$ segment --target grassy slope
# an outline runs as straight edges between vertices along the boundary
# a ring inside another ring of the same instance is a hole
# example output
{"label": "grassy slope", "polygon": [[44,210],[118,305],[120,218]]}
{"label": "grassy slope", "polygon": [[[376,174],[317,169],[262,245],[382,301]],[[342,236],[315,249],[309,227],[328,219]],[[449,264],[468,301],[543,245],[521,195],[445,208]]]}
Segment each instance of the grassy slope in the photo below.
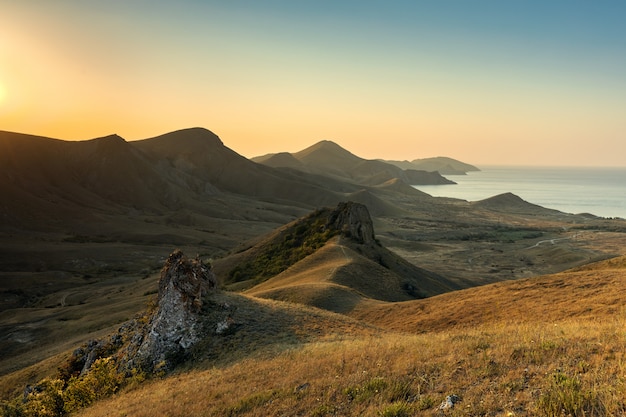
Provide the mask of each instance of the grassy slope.
{"label": "grassy slope", "polygon": [[546,323],[566,319],[593,319],[618,316],[624,312],[623,304],[626,291],[625,256],[560,273],[521,280],[507,281],[485,286],[444,294],[433,298],[403,303],[373,303],[352,314],[357,318],[393,330],[415,332],[421,333],[458,327],[466,328],[487,323],[535,323],[538,319]]}
{"label": "grassy slope", "polygon": [[250,289],[247,293],[260,297],[284,300],[313,306],[336,312],[347,313],[351,311],[360,303],[370,299],[393,301],[406,301],[414,298],[403,289],[403,277],[371,260],[351,248],[349,239],[336,237],[320,249],[280,274]]}
{"label": "grassy slope", "polygon": [[[198,369],[149,382],[145,386],[124,392],[83,412],[81,416],[155,415],[185,416],[352,415],[433,415],[446,396],[455,393],[462,401],[446,415],[525,416],[542,415],[601,415],[620,415],[626,412],[625,334],[626,330],[623,308],[625,257],[572,271],[520,281],[498,284],[401,304],[391,310],[378,306],[362,313],[363,318],[398,330],[310,341],[270,355],[251,356],[240,361],[203,370]],[[444,317],[445,325],[435,316]]]}
{"label": "grassy slope", "polygon": [[[410,264],[381,246],[360,244],[346,237],[334,236],[322,246],[301,259],[285,254],[292,249],[291,241],[309,241],[321,242],[325,239],[311,238],[295,232],[304,225],[306,231],[318,229],[309,223],[324,224],[328,214],[323,211],[297,221],[278,230],[250,249],[233,257],[243,272],[274,270],[274,264],[290,266],[276,271],[276,275],[247,280],[256,284],[247,292],[256,296],[300,303],[342,313],[348,313],[364,300],[373,299],[394,302],[435,295],[458,288],[445,278]],[[230,274],[226,272],[233,262],[227,259],[218,261],[214,266],[218,273],[226,280]],[[289,263],[282,261],[281,257],[297,260]],[[289,238],[298,235],[297,239]],[[304,248],[311,246],[304,244]]]}

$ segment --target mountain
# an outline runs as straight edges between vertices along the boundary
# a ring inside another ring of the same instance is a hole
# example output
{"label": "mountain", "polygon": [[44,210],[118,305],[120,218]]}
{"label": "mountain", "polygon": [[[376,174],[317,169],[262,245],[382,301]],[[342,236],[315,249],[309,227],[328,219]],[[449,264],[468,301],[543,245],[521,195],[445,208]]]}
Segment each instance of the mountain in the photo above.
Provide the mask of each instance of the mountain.
{"label": "mountain", "polygon": [[94,220],[99,213],[104,211],[120,213],[135,208],[150,212],[171,208],[177,199],[176,190],[159,176],[152,161],[119,136],[114,135],[82,142],[72,142],[8,132],[0,132],[0,163],[3,167],[3,177],[0,181],[0,189],[5,201],[0,207],[0,213],[6,219],[12,219],[10,226],[47,229],[68,219],[73,221]]}
{"label": "mountain", "polygon": [[210,193],[216,190],[259,198],[287,200],[314,206],[338,201],[338,195],[309,181],[279,172],[271,168],[254,163],[223,145],[222,141],[214,133],[202,128],[192,128],[169,133],[154,138],[133,142],[134,146],[150,155],[170,171],[182,172],[187,175],[187,184],[197,191]]}
{"label": "mountain", "polygon": [[443,175],[464,175],[468,172],[477,171],[481,171],[477,167],[448,157],[434,157],[430,158],[416,159],[412,161],[397,161],[385,160],[384,162],[390,163],[403,169],[411,169],[422,170],[432,172],[438,172]]}
{"label": "mountain", "polygon": [[274,167],[287,167],[321,175],[325,175],[363,185],[373,186],[378,185],[395,178],[400,179],[411,185],[438,184],[451,184],[455,183],[437,173],[414,169],[405,170],[394,165],[378,160],[366,160],[355,155],[333,142],[325,140],[317,143],[301,151],[292,154],[286,153],[272,154],[254,158],[252,160],[262,164]]}
{"label": "mountain", "polygon": [[[398,177],[381,180],[394,171],[381,163],[372,164],[326,142],[297,157],[290,154],[275,157],[292,166],[272,167],[249,161],[227,148],[215,134],[196,127],[134,143],[114,135],[79,143],[3,132],[0,136],[0,325],[0,415],[258,415],[404,415],[624,415],[625,386],[614,383],[623,372],[624,257],[626,221],[572,215],[535,206],[510,193],[475,202],[427,196]],[[335,161],[315,160],[325,153]]]}
{"label": "mountain", "polygon": [[0,188],[3,197],[0,212],[4,227],[40,229],[61,228],[80,222],[94,224],[102,220],[102,215],[118,215],[122,213],[156,214],[183,209],[211,213],[211,216],[232,218],[247,210],[236,198],[256,199],[309,208],[341,201],[341,193],[334,192],[327,181],[314,180],[254,163],[226,147],[216,135],[206,129],[194,128],[177,131],[149,139],[129,142],[116,135],[84,141],[68,141],[8,132],[0,132],[0,162],[3,166]]}
{"label": "mountain", "polygon": [[269,154],[262,156],[252,158],[253,161],[264,165],[276,168],[283,167],[305,170],[304,164],[296,158],[290,153],[286,152],[280,152],[282,153]]}

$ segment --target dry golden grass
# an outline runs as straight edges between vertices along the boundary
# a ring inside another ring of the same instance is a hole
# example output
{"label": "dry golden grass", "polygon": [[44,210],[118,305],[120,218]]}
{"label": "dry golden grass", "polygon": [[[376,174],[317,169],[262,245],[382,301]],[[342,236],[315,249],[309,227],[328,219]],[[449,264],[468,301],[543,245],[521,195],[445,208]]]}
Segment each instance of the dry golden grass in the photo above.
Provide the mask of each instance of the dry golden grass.
{"label": "dry golden grass", "polygon": [[438,294],[451,290],[450,282],[445,278],[412,265],[383,247],[376,245],[363,245],[355,243],[348,238],[336,236],[330,239],[325,245],[280,273],[259,284],[247,289],[246,293],[259,297],[295,302],[345,314],[350,313],[359,303],[371,300],[400,301],[413,300],[419,296]]}
{"label": "dry golden grass", "polygon": [[[329,337],[333,330],[324,328],[324,339],[313,339],[281,349],[250,355],[235,362],[224,362],[209,369],[184,372],[125,391],[80,413],[84,417],[115,416],[154,416],[430,416],[439,414],[438,408],[447,395],[458,395],[461,401],[444,415],[453,416],[613,416],[626,414],[626,312],[622,307],[624,299],[623,276],[626,262],[622,257],[575,271],[527,280],[499,284],[399,305],[398,310],[379,310],[366,318],[378,318],[377,322],[397,331],[366,332],[340,337]],[[407,306],[428,303],[420,313],[427,318],[418,322],[419,308],[412,312]],[[322,326],[333,326],[333,320],[324,319]]]}
{"label": "dry golden grass", "polygon": [[[394,407],[416,416],[432,416],[447,395],[457,394],[462,400],[448,415],[523,416],[550,415],[550,406],[565,408],[572,415],[620,415],[626,411],[623,399],[626,395],[624,353],[626,346],[624,317],[611,320],[568,320],[550,325],[518,325],[480,326],[474,329],[438,332],[424,335],[391,334],[340,341],[313,343],[266,358],[251,358],[228,366],[176,375],[162,380],[154,380],[142,387],[124,392],[79,414],[85,417],[108,416],[311,416],[377,416]],[[558,399],[561,392],[580,402],[579,407]],[[559,385],[559,380],[572,383]]]}
{"label": "dry golden grass", "polygon": [[469,327],[489,323],[547,323],[564,319],[610,317],[624,313],[624,295],[626,291],[625,256],[560,273],[521,280],[507,281],[445,294],[427,299],[401,303],[391,303],[371,302],[367,305],[362,303],[351,315],[356,318],[391,330],[415,332],[426,332],[457,327]]}
{"label": "dry golden grass", "polygon": [[[359,185],[287,170],[274,171],[250,163],[226,148],[210,132],[194,129],[131,145],[116,138],[71,145],[72,153],[57,147],[57,141],[23,142],[20,152],[0,152],[4,166],[24,183],[2,182],[9,217],[0,231],[3,289],[13,301],[30,300],[25,309],[0,313],[0,394],[12,393],[54,371],[58,355],[114,328],[141,308],[154,288],[134,274],[153,268],[154,260],[182,245],[213,258],[316,207],[333,204],[350,196],[372,205],[378,236],[411,256],[415,264],[454,278],[464,287],[500,280],[546,274],[625,251],[626,222],[567,215],[527,206],[516,199],[497,199],[495,207],[430,197],[394,181],[362,191]],[[204,340],[187,369],[165,380],[154,380],[86,410],[84,415],[432,415],[447,393],[459,394],[463,403],[449,415],[561,415],[561,408],[571,415],[623,415],[624,287],[624,258],[552,276],[495,285],[397,305],[366,299],[384,293],[367,263],[351,269],[353,263],[339,257],[320,268],[332,272],[333,279],[321,279],[304,269],[290,279],[284,276],[265,289],[285,299],[352,314],[350,318],[290,304],[226,295],[227,301],[238,304],[236,320],[243,325],[227,337]],[[102,145],[109,162],[77,158]],[[104,168],[86,183],[76,173],[97,165]],[[173,166],[152,163],[170,155]],[[56,283],[54,270],[71,274]],[[215,188],[235,192],[208,196]],[[558,245],[534,245],[556,239]],[[327,158],[331,168],[342,166]],[[63,157],[73,155],[80,165]],[[32,273],[30,286],[22,283]],[[363,283],[363,275],[375,280]]]}

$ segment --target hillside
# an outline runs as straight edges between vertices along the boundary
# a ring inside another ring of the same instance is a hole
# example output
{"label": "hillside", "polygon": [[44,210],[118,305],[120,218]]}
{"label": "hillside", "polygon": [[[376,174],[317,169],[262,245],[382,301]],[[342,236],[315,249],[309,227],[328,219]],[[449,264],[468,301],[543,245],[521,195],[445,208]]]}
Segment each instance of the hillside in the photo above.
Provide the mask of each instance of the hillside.
{"label": "hillside", "polygon": [[[625,411],[621,381],[624,326],[620,309],[626,242],[626,221],[550,211],[508,193],[475,202],[430,196],[409,185],[411,176],[424,174],[362,159],[331,142],[321,142],[299,153],[267,156],[268,166],[243,158],[207,129],[192,128],[130,143],[115,134],[79,143],[0,131],[0,193],[0,336],[0,393],[16,395],[0,414],[10,414],[6,407],[67,402],[69,408],[99,400],[83,415],[314,415],[412,416],[437,414],[447,395],[459,395],[461,403],[445,415],[565,415],[623,415]],[[180,299],[187,308],[160,306],[162,288],[189,288]],[[160,285],[165,271],[191,272],[193,279]],[[566,389],[579,400],[576,405],[559,403],[559,393]],[[198,287],[196,277],[218,275],[220,291],[213,277]],[[154,335],[165,335],[171,350],[154,341]],[[108,384],[96,395],[99,377]],[[170,268],[185,257],[179,269]]]}
{"label": "hillside", "polygon": [[219,280],[233,288],[248,288],[246,293],[257,296],[307,304],[332,311],[347,313],[361,301],[367,299],[390,301],[401,301],[430,296],[460,288],[444,277],[411,264],[380,245],[375,238],[374,227],[367,207],[356,202],[340,203],[335,209],[322,209],[289,224],[264,238],[260,242],[246,250],[216,261],[213,265]]}
{"label": "hillside", "polygon": [[[239,360],[202,363],[182,372],[128,389],[77,414],[88,417],[115,415],[149,416],[155,413],[176,416],[222,415],[275,416],[291,413],[320,416],[331,415],[397,416],[472,415],[536,416],[585,415],[597,416],[620,415],[626,411],[622,400],[626,392],[620,381],[624,348],[622,319],[616,311],[623,302],[623,283],[624,257],[558,274],[463,291],[455,301],[452,294],[402,303],[390,303],[400,309],[385,313],[385,323],[379,319],[380,329],[359,327],[356,321],[340,323],[339,315],[317,313],[294,305],[251,299],[249,307],[239,306],[260,327],[285,325],[288,331],[275,339],[281,341],[268,351],[269,338],[257,345],[254,351],[246,350],[246,338],[241,338],[243,350],[237,349],[232,355]],[[422,309],[427,317],[438,315],[459,320],[454,324],[428,319],[408,326],[425,302],[430,303]],[[445,408],[447,397],[454,398],[454,407]],[[372,306],[373,317],[383,309]],[[292,309],[285,316],[280,315],[285,307]],[[202,385],[202,395],[198,395],[197,385]],[[409,305],[415,305],[414,314],[410,312]],[[334,326],[344,334],[333,333]]]}
{"label": "hillside", "polygon": [[528,214],[544,214],[555,213],[555,210],[545,208],[528,202],[516,195],[511,193],[506,193],[498,195],[489,198],[471,203],[473,205],[477,207],[486,208],[494,211],[523,213]]}
{"label": "hillside", "polygon": [[0,216],[11,221],[1,224],[36,229],[66,228],[81,219],[86,223],[102,219],[102,215],[132,213],[139,215],[155,215],[184,207],[197,211],[208,211],[213,217],[238,218],[249,209],[243,207],[238,211],[236,206],[242,202],[224,193],[284,204],[311,207],[339,202],[341,196],[326,187],[327,183],[319,184],[311,180],[253,163],[226,147],[216,135],[206,129],[194,128],[170,133],[154,138],[129,143],[116,135],[85,141],[72,142],[0,131],[0,161],[3,165],[3,178],[0,182],[0,192],[8,198],[0,208]]}
{"label": "hillside", "polygon": [[0,181],[0,191],[5,198],[0,210],[0,215],[11,222],[2,222],[3,226],[38,229],[50,229],[63,224],[65,219],[93,221],[98,217],[96,213],[105,211],[119,214],[129,207],[140,207],[147,212],[156,212],[173,207],[177,197],[177,190],[159,177],[148,160],[120,137],[115,135],[83,142],[71,142],[0,131],[0,162],[3,167],[3,177]]}
{"label": "hillside", "polygon": [[372,186],[379,185],[389,180],[398,179],[412,185],[439,184],[453,184],[454,182],[442,177],[439,173],[416,169],[404,169],[380,160],[367,160],[359,157],[346,150],[334,142],[325,140],[317,143],[301,151],[291,154],[287,153],[271,154],[253,158],[255,162],[274,167],[288,167],[310,173],[320,174],[363,185]]}
{"label": "hillside", "polygon": [[169,133],[154,138],[132,142],[133,146],[154,157],[171,176],[171,171],[186,173],[188,180],[187,185],[195,189],[199,193],[212,194],[218,191],[234,193],[251,197],[291,201],[312,206],[336,202],[340,196],[304,178],[293,178],[292,176],[252,162],[223,145],[222,141],[210,131],[198,127]]}
{"label": "hillside", "polygon": [[492,325],[503,325],[512,323],[532,325],[556,322],[562,320],[596,319],[598,317],[619,317],[621,305],[624,301],[626,258],[623,256],[554,274],[514,281],[506,281],[485,286],[458,291],[423,300],[392,304],[372,303],[353,313],[353,317],[390,330],[418,333],[444,330],[452,328],[470,328],[488,323]]}

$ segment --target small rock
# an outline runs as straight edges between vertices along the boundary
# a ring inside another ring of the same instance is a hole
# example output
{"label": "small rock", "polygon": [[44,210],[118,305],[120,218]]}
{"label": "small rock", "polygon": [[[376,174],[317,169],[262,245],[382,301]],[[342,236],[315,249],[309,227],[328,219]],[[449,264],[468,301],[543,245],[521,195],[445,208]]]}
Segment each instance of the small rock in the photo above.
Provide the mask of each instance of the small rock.
{"label": "small rock", "polygon": [[311,385],[307,382],[302,384],[297,387],[296,387],[295,391],[298,392],[308,389],[310,386]]}
{"label": "small rock", "polygon": [[444,411],[449,409],[453,409],[456,403],[460,401],[460,399],[457,395],[453,394],[452,395],[448,395],[444,401],[440,404],[439,409],[440,410]]}

